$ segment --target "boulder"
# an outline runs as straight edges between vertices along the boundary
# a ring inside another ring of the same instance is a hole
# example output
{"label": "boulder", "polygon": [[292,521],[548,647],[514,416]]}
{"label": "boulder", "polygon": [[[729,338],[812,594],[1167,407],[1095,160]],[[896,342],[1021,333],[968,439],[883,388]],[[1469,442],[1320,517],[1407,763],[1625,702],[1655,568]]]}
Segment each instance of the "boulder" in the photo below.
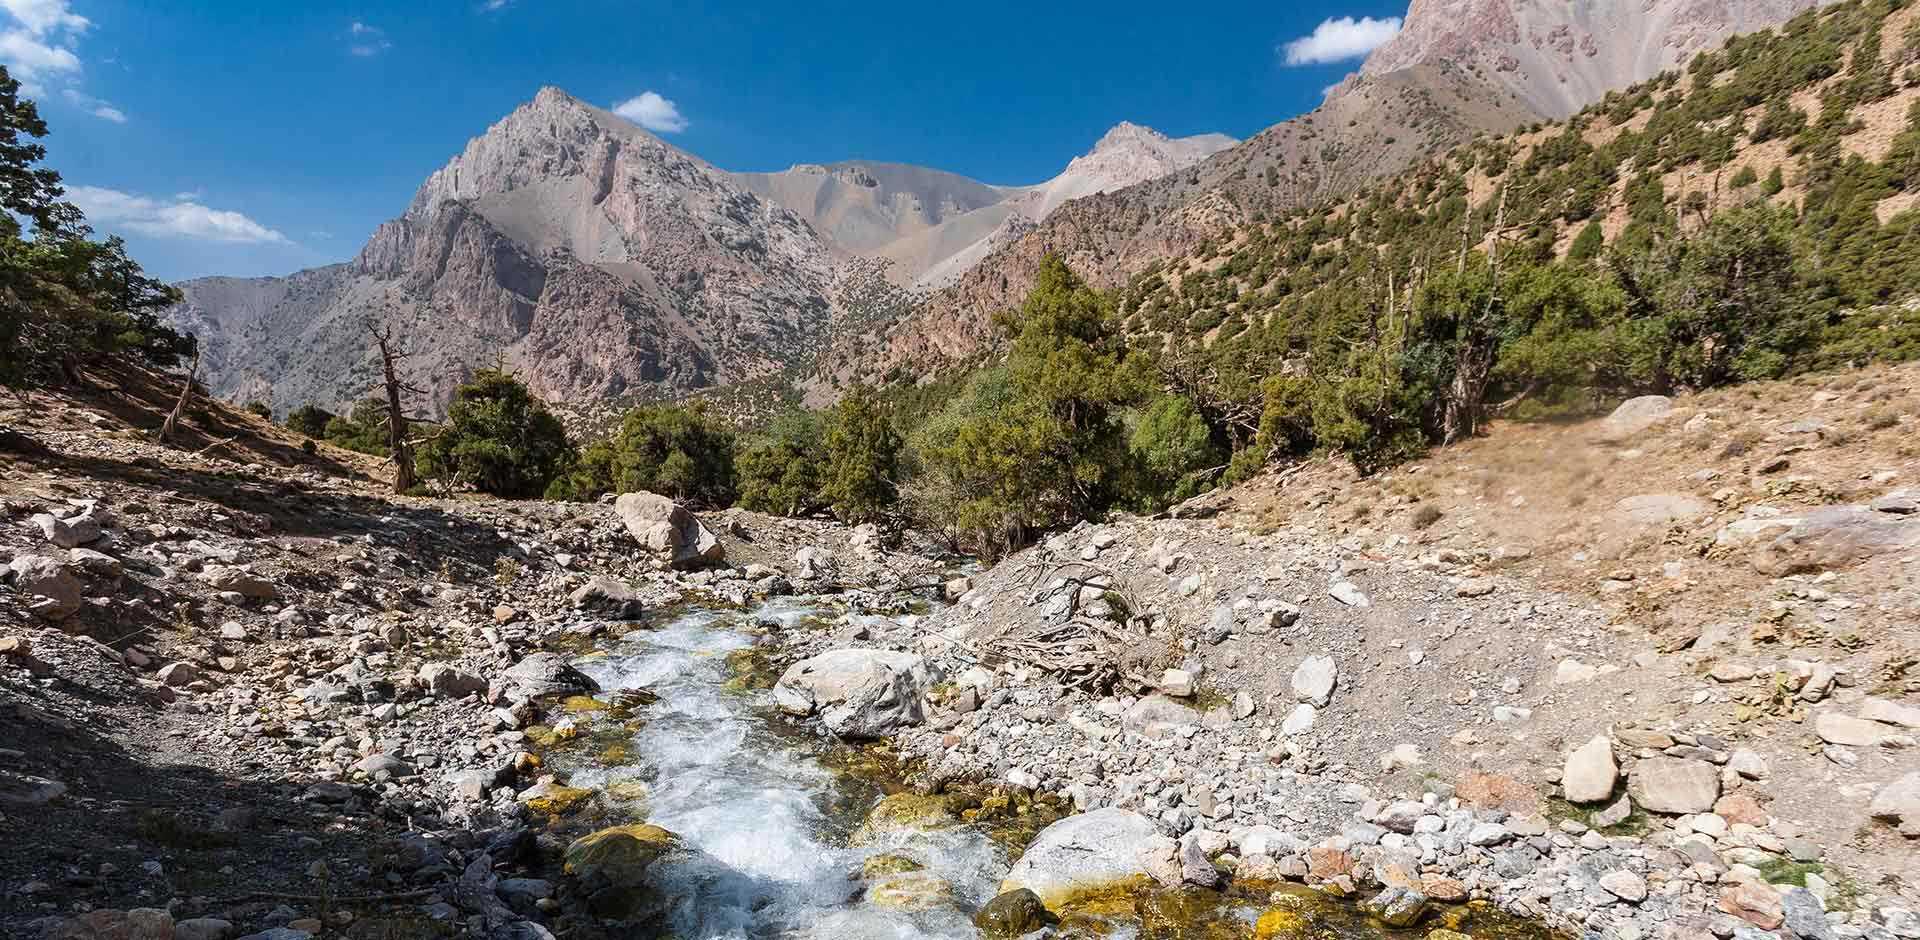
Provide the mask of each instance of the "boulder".
{"label": "boulder", "polygon": [[1911,729],[1920,729],[1920,706],[1911,706],[1879,698],[1867,698],[1860,705],[1859,714],[1861,718]]}
{"label": "boulder", "polygon": [[1335,661],[1328,656],[1314,656],[1306,659],[1296,667],[1291,679],[1291,685],[1297,701],[1310,704],[1317,708],[1323,708],[1328,704],[1337,683],[1338,671]]}
{"label": "boulder", "polygon": [[1667,396],[1650,395],[1630,399],[1622,403],[1601,422],[1599,436],[1602,441],[1621,442],[1634,437],[1670,415],[1673,410],[1673,400]]}
{"label": "boulder", "polygon": [[1163,695],[1156,694],[1143,697],[1121,715],[1122,725],[1126,728],[1144,733],[1156,726],[1163,728],[1175,726],[1200,724],[1202,716],[1197,710]]}
{"label": "boulder", "polygon": [[430,663],[421,667],[415,679],[420,686],[436,697],[443,699],[458,699],[474,694],[485,693],[489,684],[480,677],[448,663]]}
{"label": "boulder", "polygon": [[1888,734],[1888,728],[1875,722],[1842,714],[1832,710],[1822,710],[1814,716],[1813,731],[1825,743],[1846,746],[1876,747]]}
{"label": "boulder", "polygon": [[1879,789],[1870,804],[1869,813],[1872,817],[1893,823],[1904,830],[1911,827],[1920,827],[1920,772],[1912,772],[1887,783]]}
{"label": "boulder", "polygon": [[1574,803],[1592,803],[1606,800],[1611,796],[1618,776],[1618,768],[1614,758],[1611,742],[1606,735],[1595,737],[1570,754],[1565,763],[1562,780],[1567,800]]}
{"label": "boulder", "polygon": [[972,578],[963,576],[949,580],[943,584],[943,595],[947,601],[957,601],[973,588]]}
{"label": "boulder", "polygon": [[173,940],[176,925],[172,916],[165,910],[146,908],[125,910],[101,909],[78,915],[48,935],[59,940]]}
{"label": "boulder", "polygon": [[172,940],[228,940],[238,932],[231,922],[222,919],[206,917],[181,921],[175,924]]}
{"label": "boulder", "polygon": [[1719,796],[1720,779],[1718,770],[1712,763],[1684,758],[1655,757],[1635,762],[1629,776],[1629,791],[1634,803],[1651,812],[1674,814],[1705,813],[1711,811]]}
{"label": "boulder", "polygon": [[1137,883],[1148,876],[1142,852],[1162,835],[1154,822],[1145,816],[1125,809],[1111,807],[1063,818],[1040,832],[1008,873],[1000,888],[1003,893],[1023,889],[1031,891],[1047,906],[1057,906],[1075,894]]}
{"label": "boulder", "polygon": [[1363,905],[1364,909],[1389,927],[1398,928],[1412,927],[1425,917],[1429,910],[1427,898],[1421,892],[1404,887],[1390,887],[1383,890]]}
{"label": "boulder", "polygon": [[35,614],[49,620],[59,621],[70,617],[81,608],[83,601],[81,581],[71,570],[57,559],[42,555],[21,555],[14,558],[8,566],[14,584],[19,593],[33,599],[28,606]]}
{"label": "boulder", "polygon": [[227,565],[210,565],[201,572],[199,579],[218,591],[236,593],[252,599],[272,599],[278,596],[278,589],[274,584],[240,567]]}
{"label": "boulder", "polygon": [[550,652],[538,652],[528,656],[508,669],[490,687],[490,700],[531,700],[555,695],[591,693],[599,689],[595,681],[567,663],[561,654]]}
{"label": "boulder", "polygon": [[662,858],[682,847],[679,839],[673,832],[648,824],[636,824],[602,829],[581,837],[569,844],[564,853],[564,871],[592,889],[598,887],[630,888],[643,884],[647,870]]}
{"label": "boulder", "polygon": [[794,576],[802,581],[831,580],[837,577],[839,568],[838,561],[832,553],[825,549],[814,546],[808,546],[797,551],[794,557],[795,568]]}
{"label": "boulder", "polygon": [[1851,567],[1877,556],[1902,552],[1920,545],[1920,522],[1855,506],[1820,508],[1807,513],[1793,527],[1758,549],[1752,557],[1752,565],[1758,572],[1775,577]]}
{"label": "boulder", "polygon": [[91,511],[66,518],[61,518],[48,513],[35,514],[31,520],[40,527],[46,539],[61,548],[71,549],[97,541],[104,535],[101,524]]}
{"label": "boulder", "polygon": [[575,609],[589,612],[616,619],[627,620],[638,619],[643,613],[645,606],[626,583],[607,576],[598,576],[570,594],[570,602]]}
{"label": "boulder", "polygon": [[1053,923],[1054,919],[1037,895],[1031,890],[1021,888],[1003,892],[992,899],[975,914],[973,921],[985,940],[1012,940],[1041,929]]}
{"label": "boulder", "polygon": [[1712,505],[1703,500],[1682,494],[1668,493],[1656,493],[1632,496],[1617,501],[1615,505],[1616,514],[1628,522],[1644,525],[1659,525],[1693,518],[1705,515],[1712,511]]}
{"label": "boulder", "polygon": [[696,568],[720,562],[725,558],[724,546],[691,512],[669,498],[648,492],[634,492],[620,495],[614,503],[615,514],[643,547],[665,557],[675,568]]}
{"label": "boulder", "polygon": [[850,648],[833,650],[791,665],[783,674],[773,690],[776,703],[782,710],[801,717],[818,713],[830,733],[849,738],[878,738],[904,727],[915,725],[924,720],[924,697],[930,682],[923,658],[914,654],[874,649]]}

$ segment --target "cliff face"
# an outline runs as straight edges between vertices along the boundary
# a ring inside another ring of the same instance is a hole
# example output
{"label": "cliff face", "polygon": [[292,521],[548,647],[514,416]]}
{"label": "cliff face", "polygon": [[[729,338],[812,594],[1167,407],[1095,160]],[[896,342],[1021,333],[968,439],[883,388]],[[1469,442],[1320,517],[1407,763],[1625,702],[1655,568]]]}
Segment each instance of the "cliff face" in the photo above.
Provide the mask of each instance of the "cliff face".
{"label": "cliff face", "polygon": [[558,399],[593,399],[632,393],[670,393],[761,376],[813,352],[830,326],[832,287],[841,253],[794,213],[736,185],[727,175],[617,117],[548,88],[487,131],[424,183],[403,215],[379,227],[354,261],[285,278],[189,281],[173,318],[208,342],[210,383],[220,394],[268,396],[279,409],[310,401],[341,404],[365,392],[375,380],[363,326],[370,318],[397,323],[413,354],[407,371],[441,405],[471,368],[504,359],[542,395]]}

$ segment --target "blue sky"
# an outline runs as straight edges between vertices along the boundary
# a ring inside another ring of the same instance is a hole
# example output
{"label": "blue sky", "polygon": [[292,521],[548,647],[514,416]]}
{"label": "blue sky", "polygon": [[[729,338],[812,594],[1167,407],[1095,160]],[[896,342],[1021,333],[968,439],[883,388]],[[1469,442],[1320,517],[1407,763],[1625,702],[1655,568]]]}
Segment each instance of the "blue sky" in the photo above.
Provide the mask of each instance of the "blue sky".
{"label": "blue sky", "polygon": [[0,60],[28,85],[52,128],[49,159],[100,229],[126,235],[137,259],[160,277],[278,274],[351,257],[375,225],[400,213],[421,181],[491,123],[550,83],[605,107],[631,102],[627,112],[682,148],[731,170],[772,170],[800,163],[862,158],[926,164],[995,183],[1033,183],[1051,176],[1118,120],[1135,120],[1176,136],[1217,131],[1243,138],[1307,109],[1397,24],[1404,0],[1238,4],[1075,4],[627,3],[557,0],[419,0],[409,3],[260,3],[255,0],[0,0]]}

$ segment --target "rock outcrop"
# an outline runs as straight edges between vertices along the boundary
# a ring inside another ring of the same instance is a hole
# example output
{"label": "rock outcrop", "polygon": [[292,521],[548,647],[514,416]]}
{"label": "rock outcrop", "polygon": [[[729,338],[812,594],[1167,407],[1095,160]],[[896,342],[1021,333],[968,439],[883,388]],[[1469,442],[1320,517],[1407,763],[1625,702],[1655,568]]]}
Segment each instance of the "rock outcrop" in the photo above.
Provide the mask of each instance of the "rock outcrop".
{"label": "rock outcrop", "polygon": [[875,738],[920,722],[924,716],[923,700],[930,681],[922,657],[913,654],[871,649],[836,649],[796,663],[784,672],[773,690],[779,708],[798,717],[818,714],[831,733],[848,738]]}

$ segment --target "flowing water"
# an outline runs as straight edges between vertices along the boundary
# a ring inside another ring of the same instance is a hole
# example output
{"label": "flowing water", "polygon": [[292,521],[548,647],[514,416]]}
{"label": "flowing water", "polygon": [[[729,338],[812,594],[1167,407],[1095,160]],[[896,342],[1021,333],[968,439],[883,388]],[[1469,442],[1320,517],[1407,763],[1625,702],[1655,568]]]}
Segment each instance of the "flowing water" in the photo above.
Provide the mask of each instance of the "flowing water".
{"label": "flowing water", "polygon": [[[860,813],[845,811],[842,776],[826,766],[806,741],[782,732],[768,692],[730,687],[726,654],[753,645],[747,630],[757,618],[770,617],[792,624],[821,610],[797,601],[773,603],[752,614],[701,612],[684,615],[655,630],[636,631],[581,667],[609,690],[646,689],[660,698],[642,713],[647,723],[634,737],[633,752],[644,756],[645,767],[585,769],[573,775],[573,785],[604,789],[627,777],[648,776],[649,822],[671,830],[700,851],[692,861],[661,867],[654,880],[676,902],[669,920],[673,936],[684,938],[882,938],[971,937],[977,934],[960,908],[972,910],[992,897],[1008,864],[1003,852],[981,833],[966,827],[886,834],[858,847],[849,844]],[[861,884],[855,877],[869,858],[890,855],[909,856],[951,887],[960,907],[943,905],[923,912],[891,911],[859,899]]]}
{"label": "flowing water", "polygon": [[[810,616],[833,612],[820,603],[783,598],[750,613],[699,611],[682,614],[657,628],[637,630],[577,663],[616,701],[623,690],[646,690],[658,699],[632,713],[637,727],[626,747],[641,759],[634,763],[591,761],[573,769],[570,783],[612,795],[643,793],[625,812],[676,833],[698,851],[655,864],[648,876],[670,902],[665,935],[684,940],[977,938],[969,913],[993,897],[1010,863],[1007,852],[974,826],[954,826],[859,837],[855,830],[881,790],[829,765],[821,743],[776,716],[770,692],[742,687],[729,664],[729,654],[753,647],[753,623],[771,618],[791,629]],[[1090,930],[1064,925],[1068,936],[1203,938],[1250,937],[1263,905],[1254,898],[1222,903],[1218,895],[1155,898]],[[1361,938],[1394,935],[1368,925],[1355,909],[1301,888],[1313,912],[1308,918],[1314,937]],[[902,856],[924,866],[924,873],[906,878],[906,904],[877,902],[860,873],[869,863]],[[1540,936],[1503,922],[1492,930],[1474,929],[1476,937]]]}

